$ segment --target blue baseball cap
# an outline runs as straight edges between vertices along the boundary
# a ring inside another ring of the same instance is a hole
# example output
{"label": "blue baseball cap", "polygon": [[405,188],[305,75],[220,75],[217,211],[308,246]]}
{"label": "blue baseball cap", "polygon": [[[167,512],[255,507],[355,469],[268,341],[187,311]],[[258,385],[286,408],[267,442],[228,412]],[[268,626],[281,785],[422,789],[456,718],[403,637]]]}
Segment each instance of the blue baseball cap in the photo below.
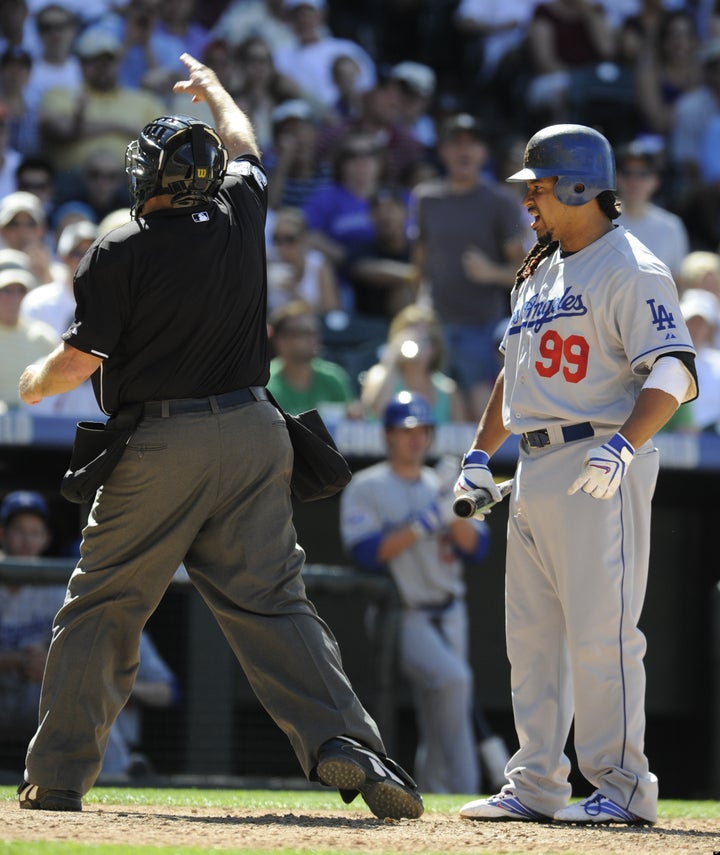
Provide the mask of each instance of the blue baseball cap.
{"label": "blue baseball cap", "polygon": [[47,503],[43,496],[37,492],[29,491],[15,491],[6,495],[0,506],[0,524],[6,525],[14,515],[23,512],[28,512],[37,514],[47,521],[49,518],[49,511]]}

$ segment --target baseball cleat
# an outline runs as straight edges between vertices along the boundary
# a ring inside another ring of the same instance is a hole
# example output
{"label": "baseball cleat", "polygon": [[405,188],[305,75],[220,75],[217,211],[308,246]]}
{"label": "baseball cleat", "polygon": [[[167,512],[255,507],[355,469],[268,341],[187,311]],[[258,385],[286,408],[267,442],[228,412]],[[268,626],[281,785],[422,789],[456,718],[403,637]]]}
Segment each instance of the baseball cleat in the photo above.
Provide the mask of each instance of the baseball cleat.
{"label": "baseball cleat", "polygon": [[349,737],[337,737],[327,742],[320,748],[316,770],[319,780],[325,785],[338,788],[344,801],[350,803],[358,791],[374,815],[381,819],[419,818],[425,810],[415,782],[398,764],[386,757],[382,757]]}
{"label": "baseball cleat", "polygon": [[579,802],[567,806],[555,812],[553,819],[559,822],[588,825],[593,824],[653,825],[654,821],[647,820],[623,808],[615,802],[598,792]]}
{"label": "baseball cleat", "polygon": [[56,811],[82,811],[82,794],[77,791],[43,788],[22,781],[17,790],[20,809]]}
{"label": "baseball cleat", "polygon": [[527,807],[511,791],[503,791],[486,799],[475,800],[467,803],[461,807],[459,812],[461,817],[467,819],[489,821],[514,821],[551,822],[551,817],[539,813]]}

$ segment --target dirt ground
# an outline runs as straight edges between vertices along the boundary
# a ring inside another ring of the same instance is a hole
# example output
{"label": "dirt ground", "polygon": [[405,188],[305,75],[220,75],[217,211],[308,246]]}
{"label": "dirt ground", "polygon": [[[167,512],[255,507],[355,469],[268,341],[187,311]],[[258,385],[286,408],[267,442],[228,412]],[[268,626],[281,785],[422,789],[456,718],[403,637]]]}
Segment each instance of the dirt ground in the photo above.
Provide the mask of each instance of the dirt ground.
{"label": "dirt ground", "polygon": [[565,827],[555,824],[472,822],[453,815],[428,812],[418,821],[379,821],[364,811],[327,811],[272,813],[265,811],[123,806],[86,805],[82,813],[55,813],[20,810],[15,802],[0,802],[0,840],[82,841],[89,844],[114,843],[174,846],[197,846],[209,851],[241,847],[272,850],[295,849],[312,851],[332,849],[350,853],[534,853],[580,853],[584,855],[640,855],[693,853],[720,854],[720,828],[717,822],[694,820],[662,820],[653,828],[602,827]]}

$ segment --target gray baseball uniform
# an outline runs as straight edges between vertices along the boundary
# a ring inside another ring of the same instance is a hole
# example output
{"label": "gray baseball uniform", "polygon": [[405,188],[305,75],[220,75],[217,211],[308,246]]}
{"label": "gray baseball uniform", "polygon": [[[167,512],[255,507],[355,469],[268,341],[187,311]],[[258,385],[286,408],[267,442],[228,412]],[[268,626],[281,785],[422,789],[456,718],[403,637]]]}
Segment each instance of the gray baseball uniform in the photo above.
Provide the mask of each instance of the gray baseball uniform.
{"label": "gray baseball uniform", "polygon": [[[447,536],[441,533],[417,541],[389,562],[389,570],[397,586],[402,605],[399,645],[400,667],[413,687],[420,737],[414,772],[422,788],[430,793],[474,792],[478,784],[478,762],[472,720],[473,696],[473,675],[467,660],[467,617],[464,595],[463,565]],[[439,499],[441,491],[438,475],[429,467],[423,467],[420,480],[412,481],[397,476],[386,461],[357,472],[341,496],[341,531],[344,544],[349,549],[364,540],[405,526],[416,515],[424,512]]]}
{"label": "gray baseball uniform", "polygon": [[[581,773],[606,796],[650,821],[657,813],[657,781],[644,754],[644,635],[637,629],[648,576],[650,505],[658,470],[658,454],[651,441],[639,448],[616,495],[604,502],[583,493],[567,494],[588,450],[605,442],[623,425],[655,360],[666,353],[695,353],[680,312],[675,285],[666,267],[621,226],[566,258],[558,249],[512,293],[512,316],[501,347],[505,352],[504,425],[514,433],[524,434],[510,507],[507,558],[507,644],[511,664],[514,715],[522,746],[508,764],[508,779],[521,801],[550,816],[571,796],[564,746],[575,715],[575,744]],[[548,431],[539,438],[526,432]]]}

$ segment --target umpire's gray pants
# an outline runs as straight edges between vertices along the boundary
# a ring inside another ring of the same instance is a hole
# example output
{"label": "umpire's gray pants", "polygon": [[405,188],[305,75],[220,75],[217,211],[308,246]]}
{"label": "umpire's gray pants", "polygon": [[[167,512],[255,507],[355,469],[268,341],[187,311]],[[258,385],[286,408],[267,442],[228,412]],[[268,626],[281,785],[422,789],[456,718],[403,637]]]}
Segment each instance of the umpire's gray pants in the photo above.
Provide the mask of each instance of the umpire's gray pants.
{"label": "umpire's gray pants", "polygon": [[292,465],[292,450],[282,416],[269,402],[254,402],[223,411],[144,419],[106,485],[98,491],[83,537],[80,561],[69,582],[69,596],[56,618],[40,701],[39,726],[26,755],[26,779],[38,786],[88,792],[100,771],[109,730],[131,692],[138,664],[138,649],[142,629],[160,601],[180,563],[184,561],[191,579],[212,611],[261,703],[288,737],[307,776],[312,772],[320,744],[339,734],[349,735],[384,753],[377,727],[357,698],[343,670],[336,641],[307,598],[301,574],[305,554],[297,543],[288,484]]}

